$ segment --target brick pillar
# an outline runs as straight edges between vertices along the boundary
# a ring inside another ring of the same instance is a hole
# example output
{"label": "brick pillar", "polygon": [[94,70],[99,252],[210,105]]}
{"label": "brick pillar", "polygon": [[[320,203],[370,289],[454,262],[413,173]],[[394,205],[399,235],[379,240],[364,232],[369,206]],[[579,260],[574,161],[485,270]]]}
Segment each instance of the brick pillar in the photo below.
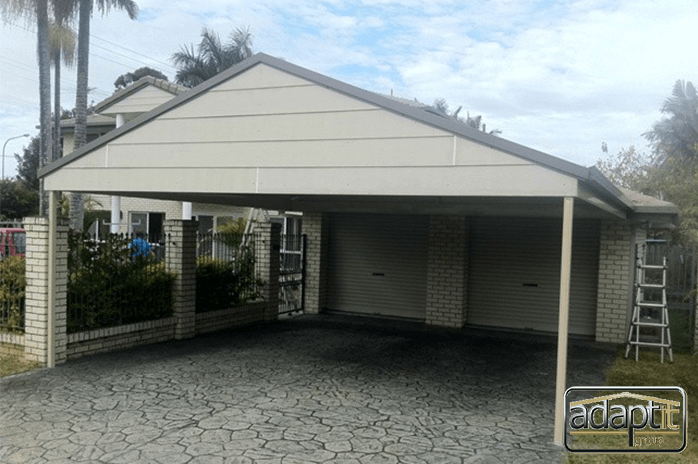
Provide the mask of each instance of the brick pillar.
{"label": "brick pillar", "polygon": [[468,226],[466,218],[461,216],[435,216],[430,216],[428,245],[427,286],[426,312],[425,323],[431,325],[456,328],[462,328],[466,321],[468,262]]}
{"label": "brick pillar", "polygon": [[603,342],[622,343],[626,341],[628,324],[632,302],[632,287],[634,279],[634,249],[637,238],[629,224],[621,220],[602,220],[601,224],[596,325],[596,341]]}
{"label": "brick pillar", "polygon": [[[25,358],[48,365],[49,347],[49,283],[48,279],[49,269],[48,251],[49,247],[49,222],[47,218],[37,217],[25,218],[25,228],[27,232],[26,272],[25,338]],[[55,363],[65,362],[67,349],[67,280],[68,276],[67,263],[68,245],[67,241],[68,227],[63,222],[57,227],[56,248],[56,303],[54,319],[54,343]]]}
{"label": "brick pillar", "polygon": [[69,230],[68,223],[60,220],[57,227],[56,248],[56,269],[55,278],[56,282],[55,295],[55,360],[56,364],[62,363],[67,360],[67,346],[68,342],[67,327],[67,301],[68,297],[67,290],[69,276],[68,263],[68,257],[69,251],[68,238]]}
{"label": "brick pillar", "polygon": [[166,220],[164,224],[164,231],[167,237],[166,254],[166,259],[168,270],[176,273],[177,277],[173,285],[174,307],[173,315],[176,319],[175,338],[180,339],[195,337],[196,325],[196,236],[199,222],[191,220]]}
{"label": "brick pillar", "polygon": [[303,217],[303,231],[306,236],[306,250],[305,287],[305,298],[304,313],[317,314],[325,308],[327,303],[327,296],[326,292],[327,286],[328,253],[329,229],[329,219],[326,213],[305,213]]}
{"label": "brick pillar", "polygon": [[272,322],[278,320],[279,306],[279,283],[280,261],[280,244],[281,224],[273,223],[262,223],[255,226],[256,235],[255,240],[260,242],[256,244],[256,268],[259,276],[265,284],[262,290],[263,297],[266,303],[266,307],[264,313],[264,322]]}

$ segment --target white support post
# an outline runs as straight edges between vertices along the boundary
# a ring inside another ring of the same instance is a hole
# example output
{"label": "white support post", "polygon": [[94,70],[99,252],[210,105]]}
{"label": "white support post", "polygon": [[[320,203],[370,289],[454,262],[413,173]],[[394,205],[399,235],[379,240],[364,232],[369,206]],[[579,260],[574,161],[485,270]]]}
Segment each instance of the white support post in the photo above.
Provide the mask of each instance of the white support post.
{"label": "white support post", "polygon": [[111,196],[111,210],[110,231],[112,234],[116,234],[120,233],[121,223],[121,207],[120,196]]}
{"label": "white support post", "polygon": [[[110,229],[111,234],[117,234],[121,232],[121,207],[120,196],[111,196],[111,208]],[[125,114],[116,114],[116,128],[118,128],[125,124]]]}
{"label": "white support post", "polygon": [[565,402],[564,397],[566,386],[566,379],[568,336],[568,329],[571,275],[572,247],[574,207],[574,198],[565,196],[564,201],[560,279],[557,362],[556,390],[554,436],[554,443],[562,446],[565,432],[564,413]]}
{"label": "white support post", "polygon": [[192,203],[190,202],[182,202],[182,220],[191,220],[192,218]]}

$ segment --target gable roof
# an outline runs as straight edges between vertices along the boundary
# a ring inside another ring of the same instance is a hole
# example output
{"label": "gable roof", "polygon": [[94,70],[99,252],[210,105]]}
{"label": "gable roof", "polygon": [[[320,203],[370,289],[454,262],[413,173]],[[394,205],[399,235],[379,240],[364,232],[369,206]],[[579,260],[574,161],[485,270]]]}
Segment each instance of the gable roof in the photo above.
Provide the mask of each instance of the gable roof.
{"label": "gable roof", "polygon": [[151,76],[146,76],[118,91],[98,104],[95,108],[96,113],[102,113],[115,104],[127,98],[138,91],[148,86],[152,86],[170,93],[175,96],[189,89],[185,87],[162,79],[155,78]]}
{"label": "gable roof", "polygon": [[[362,102],[370,104],[395,114],[447,132],[487,147],[512,155],[583,182],[588,187],[605,200],[625,210],[635,210],[637,206],[620,190],[609,181],[595,167],[587,168],[533,149],[481,131],[455,120],[425,109],[423,105],[408,104],[395,98],[382,95],[362,89],[262,53],[258,53],[192,89],[170,89],[174,92],[180,92],[178,96],[65,157],[50,164],[40,170],[40,176],[45,176],[122,136],[171,111],[201,96],[210,90],[256,66],[262,64]],[[144,78],[99,104],[102,110],[120,100],[145,85],[153,85],[158,80],[151,78]],[[157,85],[165,85],[161,82]]]}

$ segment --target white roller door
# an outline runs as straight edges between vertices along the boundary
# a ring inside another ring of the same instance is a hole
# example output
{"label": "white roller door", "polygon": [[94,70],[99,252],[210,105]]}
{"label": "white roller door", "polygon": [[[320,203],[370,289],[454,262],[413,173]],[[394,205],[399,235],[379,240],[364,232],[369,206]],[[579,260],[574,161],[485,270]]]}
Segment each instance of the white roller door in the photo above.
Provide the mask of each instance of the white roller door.
{"label": "white roller door", "polygon": [[425,315],[428,226],[428,216],[356,214],[331,214],[330,219],[328,309],[365,314],[423,319]]}
{"label": "white roller door", "polygon": [[[468,307],[467,320],[469,324],[557,332],[559,301],[559,285],[562,220],[497,218],[472,218],[471,223],[470,246],[470,268],[468,284]],[[599,222],[591,220],[574,220],[570,316],[570,333],[584,335],[595,335],[598,260],[599,250]]]}

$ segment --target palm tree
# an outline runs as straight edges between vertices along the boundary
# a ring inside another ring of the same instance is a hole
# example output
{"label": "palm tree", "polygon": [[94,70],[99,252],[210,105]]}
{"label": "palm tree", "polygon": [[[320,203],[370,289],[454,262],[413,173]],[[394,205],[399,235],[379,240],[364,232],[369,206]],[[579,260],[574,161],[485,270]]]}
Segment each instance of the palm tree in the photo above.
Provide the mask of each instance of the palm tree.
{"label": "palm tree", "polygon": [[[37,52],[39,68],[40,103],[40,166],[45,165],[48,160],[52,158],[51,125],[51,97],[50,74],[49,27],[49,5],[48,0],[0,0],[0,12],[6,21],[16,18],[24,18],[28,21],[36,20],[37,32]],[[43,184],[41,184],[41,202],[40,213],[45,216],[47,212],[46,198],[43,192]]]}
{"label": "palm tree", "polygon": [[698,156],[698,94],[693,84],[682,80],[677,80],[673,87],[672,94],[664,103],[661,111],[669,116],[655,123],[651,131],[643,134],[654,146],[655,151],[660,157],[661,162],[672,156],[678,160],[695,160]]}
{"label": "palm tree", "polygon": [[252,55],[252,36],[249,29],[238,28],[231,34],[229,43],[222,43],[217,33],[205,28],[201,32],[202,39],[195,50],[193,44],[188,46],[184,45],[180,48],[180,51],[173,54],[171,60],[178,69],[174,79],[176,83],[189,87],[198,85]]}
{"label": "palm tree", "polygon": [[[72,0],[78,2],[78,37],[77,70],[76,108],[75,137],[75,150],[80,148],[86,144],[86,130],[89,62],[89,51],[90,21],[95,5],[105,16],[112,8],[125,10],[131,19],[136,19],[138,12],[138,5],[132,0]],[[71,196],[71,209],[70,220],[71,226],[76,230],[82,230],[84,211],[82,195],[74,193]]]}
{"label": "palm tree", "polygon": [[469,112],[466,112],[466,118],[464,119],[458,115],[462,109],[462,105],[450,114],[449,110],[449,106],[445,99],[439,98],[434,101],[433,105],[429,108],[438,114],[455,120],[465,124],[477,130],[479,130],[492,135],[498,135],[503,132],[497,129],[487,132],[486,124],[482,123],[482,116],[478,115],[473,117],[470,116]]}
{"label": "palm tree", "polygon": [[61,107],[60,88],[61,65],[72,67],[75,60],[75,51],[76,39],[74,31],[64,23],[65,22],[57,17],[55,22],[51,23],[49,32],[51,55],[51,62],[54,68],[54,113],[53,132],[52,136],[53,140],[53,153],[52,160],[60,159],[61,153],[60,142],[61,134],[60,121],[62,112]]}

